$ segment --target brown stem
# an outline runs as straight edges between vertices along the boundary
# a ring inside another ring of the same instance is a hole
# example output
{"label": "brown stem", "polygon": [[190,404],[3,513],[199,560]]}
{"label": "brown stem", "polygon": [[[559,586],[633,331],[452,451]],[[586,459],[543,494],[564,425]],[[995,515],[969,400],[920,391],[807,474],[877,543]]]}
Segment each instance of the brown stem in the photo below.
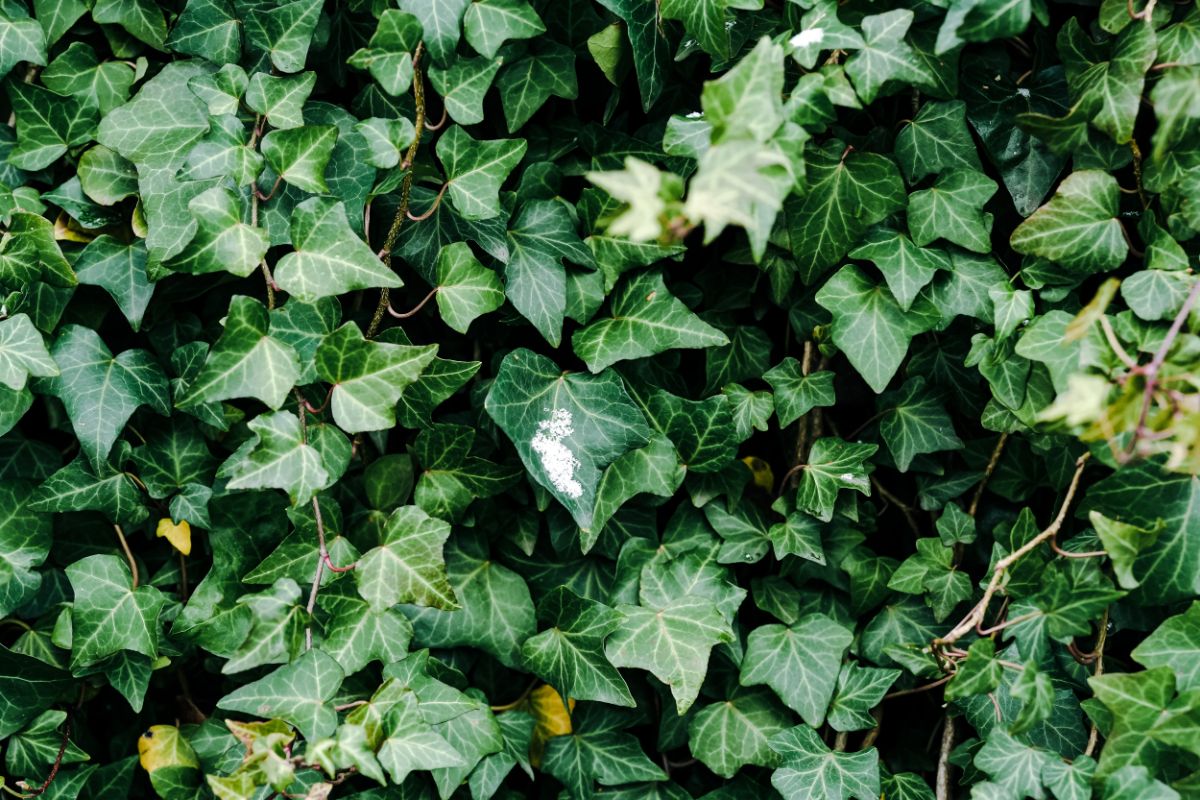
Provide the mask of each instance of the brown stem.
{"label": "brown stem", "polygon": [[946,683],[953,678],[953,675],[948,675],[934,682],[917,687],[893,692],[886,694],[883,699],[884,700],[926,692],[936,688]]}
{"label": "brown stem", "polygon": [[268,311],[275,309],[275,283],[269,266],[264,258],[260,263],[260,267],[264,277],[266,289],[267,305]]}
{"label": "brown stem", "polygon": [[421,311],[426,304],[436,295],[439,287],[434,287],[415,307],[406,312],[396,312],[388,303],[386,310],[388,314],[397,319],[406,319],[414,316]]}
{"label": "brown stem", "polygon": [[873,746],[879,735],[881,733],[882,721],[884,714],[884,706],[878,705],[870,712],[876,722],[875,726],[868,731],[864,737],[861,745],[860,750],[866,750]]}
{"label": "brown stem", "polygon": [[[1100,677],[1103,673],[1103,653],[1106,640],[1109,615],[1109,611],[1106,607],[1101,620],[1096,646],[1094,652],[1096,657],[1095,662],[1094,677]],[[1098,730],[1094,722],[1091,727],[1087,744],[1084,755],[1090,756],[1094,753],[1098,740]]]}
{"label": "brown stem", "polygon": [[952,767],[948,760],[953,749],[956,735],[954,718],[946,713],[943,729],[936,776],[936,800],[952,800]]}
{"label": "brown stem", "polygon": [[[415,134],[404,159],[404,163],[410,166],[414,163],[426,124],[426,113],[422,71],[419,63],[423,52],[423,42],[417,46],[413,59],[413,90],[415,110]],[[402,225],[407,216],[414,174],[410,170],[403,179],[400,190],[401,198],[386,237],[380,257],[390,269],[391,257]],[[380,298],[366,333],[366,338],[371,340],[378,331],[389,305],[390,293],[386,287],[381,289]]]}
{"label": "brown stem", "polygon": [[269,193],[263,194],[256,183],[253,186],[253,195],[263,202],[269,201],[275,194],[282,182],[282,176],[277,176]]}
{"label": "brown stem", "polygon": [[1100,325],[1110,347],[1126,367],[1130,369],[1138,369],[1139,366],[1137,362],[1124,348],[1118,339],[1106,315],[1100,315]]}
{"label": "brown stem", "polygon": [[448,117],[448,108],[443,104],[442,114],[439,120],[436,124],[432,123],[427,123],[425,127],[429,131],[433,131],[440,130],[446,124]]}
{"label": "brown stem", "polygon": [[1056,535],[1065,520],[1067,512],[1078,488],[1079,482],[1090,453],[1086,453],[1076,461],[1076,468],[1058,513],[1048,527],[1010,554],[997,563],[981,600],[954,629],[943,637],[936,638],[933,643],[935,648],[942,648],[957,641],[977,626],[985,617],[990,601],[998,589],[1002,578],[1007,569],[1052,537]]}
{"label": "brown stem", "polygon": [[368,704],[369,701],[365,700],[356,700],[351,702],[334,706],[335,712],[341,712],[349,709]]}
{"label": "brown stem", "polygon": [[71,731],[71,719],[69,714],[65,720],[63,734],[59,749],[46,779],[39,787],[31,788],[22,784],[17,785],[28,790],[27,793],[18,796],[26,798],[36,797],[46,792],[55,779],[60,768],[67,748]]}
{"label": "brown stem", "polygon": [[1002,433],[990,457],[984,473],[968,508],[968,515],[974,517],[986,486],[995,470],[1002,455],[1008,437],[1008,433]]}
{"label": "brown stem", "polygon": [[1055,537],[1051,537],[1050,541],[1050,545],[1053,552],[1061,557],[1078,559],[1093,558],[1108,555],[1106,550],[1079,552],[1073,552],[1064,550],[1059,546]]}
{"label": "brown stem", "polygon": [[120,544],[126,558],[131,571],[132,581],[131,590],[137,590],[139,583],[139,572],[136,562],[120,525],[114,524],[114,528]]}
{"label": "brown stem", "polygon": [[848,732],[838,731],[835,737],[834,745],[832,749],[837,752],[844,752],[847,748],[849,736]]}
{"label": "brown stem", "polygon": [[1000,622],[988,628],[976,627],[977,633],[982,636],[989,636],[999,631],[1014,625],[1024,622],[1042,615],[1044,613],[1039,610]]}
{"label": "brown stem", "polygon": [[414,215],[410,210],[406,210],[406,215],[409,220],[416,222],[424,221],[433,215],[438,208],[451,182],[447,181],[442,185],[428,209],[420,214]]}
{"label": "brown stem", "polygon": [[922,532],[918,521],[913,513],[912,507],[902,501],[895,495],[884,487],[874,476],[870,476],[870,481],[883,499],[887,502],[895,506],[901,511],[905,518],[908,525],[915,535],[919,538]]}

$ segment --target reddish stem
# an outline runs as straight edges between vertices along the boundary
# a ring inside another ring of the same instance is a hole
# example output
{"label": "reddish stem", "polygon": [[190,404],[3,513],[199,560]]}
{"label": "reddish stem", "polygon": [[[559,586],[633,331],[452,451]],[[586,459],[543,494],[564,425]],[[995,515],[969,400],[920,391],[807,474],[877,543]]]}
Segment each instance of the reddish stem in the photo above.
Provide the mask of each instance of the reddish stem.
{"label": "reddish stem", "polygon": [[407,312],[397,312],[389,304],[386,311],[393,317],[399,319],[406,319],[416,315],[434,296],[438,292],[438,287],[434,287],[414,308]]}

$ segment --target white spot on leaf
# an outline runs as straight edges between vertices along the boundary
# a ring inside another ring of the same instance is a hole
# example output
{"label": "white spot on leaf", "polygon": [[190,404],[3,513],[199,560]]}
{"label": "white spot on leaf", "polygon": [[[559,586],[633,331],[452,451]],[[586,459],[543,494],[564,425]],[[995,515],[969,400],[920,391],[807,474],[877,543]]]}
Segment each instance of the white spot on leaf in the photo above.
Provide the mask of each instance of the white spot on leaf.
{"label": "white spot on leaf", "polygon": [[819,28],[811,28],[802,31],[791,38],[790,43],[792,47],[797,48],[805,47],[811,45],[819,44],[824,39],[824,31]]}
{"label": "white spot on leaf", "polygon": [[581,463],[571,450],[561,440],[574,433],[572,412],[568,409],[556,408],[548,419],[539,422],[538,431],[531,440],[531,446],[538,455],[542,466],[555,489],[572,498],[581,497],[584,488],[574,476]]}

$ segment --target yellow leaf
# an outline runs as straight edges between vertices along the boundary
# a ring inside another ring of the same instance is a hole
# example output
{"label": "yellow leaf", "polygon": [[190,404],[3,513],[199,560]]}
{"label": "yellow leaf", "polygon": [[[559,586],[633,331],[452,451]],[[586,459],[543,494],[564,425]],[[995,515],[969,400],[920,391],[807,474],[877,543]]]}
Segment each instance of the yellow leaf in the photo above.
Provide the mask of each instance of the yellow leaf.
{"label": "yellow leaf", "polygon": [[[572,733],[571,719],[567,707],[558,693],[553,687],[543,684],[534,689],[529,696],[527,709],[536,722],[531,745],[531,761],[536,767],[540,765],[546,742],[553,737]],[[573,699],[568,702],[571,710],[576,706]]]}
{"label": "yellow leaf", "polygon": [[742,460],[751,471],[755,485],[768,492],[772,491],[774,483],[774,478],[773,471],[770,465],[762,459],[755,456],[748,456],[742,459]]}
{"label": "yellow leaf", "polygon": [[172,546],[184,555],[190,555],[191,547],[191,532],[189,523],[183,519],[176,525],[169,517],[160,519],[157,526],[157,536],[166,538]]}
{"label": "yellow leaf", "polygon": [[96,236],[81,228],[76,221],[64,213],[60,213],[55,222],[54,232],[56,240],[83,243],[88,243]]}
{"label": "yellow leaf", "polygon": [[141,766],[149,773],[165,767],[184,767],[199,768],[198,760],[191,746],[181,734],[177,727],[169,725],[153,725],[138,738],[138,749]]}

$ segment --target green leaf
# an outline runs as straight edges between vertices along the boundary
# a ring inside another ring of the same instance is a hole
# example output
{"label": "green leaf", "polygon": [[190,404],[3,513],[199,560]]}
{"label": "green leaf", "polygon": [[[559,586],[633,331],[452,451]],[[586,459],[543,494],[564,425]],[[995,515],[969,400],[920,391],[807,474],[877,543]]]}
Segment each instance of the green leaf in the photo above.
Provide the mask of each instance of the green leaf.
{"label": "green leaf", "polygon": [[411,13],[419,19],[424,31],[424,41],[435,62],[444,63],[449,61],[459,40],[464,13],[471,0],[401,0],[399,4],[402,10]]}
{"label": "green leaf", "polygon": [[843,143],[833,140],[823,147],[809,149],[806,155],[807,189],[803,198],[789,202],[785,208],[789,238],[802,282],[812,283],[830,267],[838,263],[854,246],[860,235],[871,225],[879,222],[905,205],[903,182],[894,163],[883,155],[848,150]]}
{"label": "green leaf", "polygon": [[523,663],[532,672],[555,688],[562,697],[574,700],[589,700],[631,707],[636,705],[624,679],[604,655],[604,640],[624,623],[622,615],[607,606],[579,596],[563,585],[548,594],[538,606],[538,617],[550,624],[550,628],[526,640],[521,649]]}
{"label": "green leaf", "polygon": [[825,437],[814,442],[803,471],[797,494],[797,507],[824,521],[831,521],[838,492],[842,489],[853,489],[869,497],[870,485],[865,463],[878,449],[878,445],[865,443],[849,443],[835,437]]}
{"label": "green leaf", "polygon": [[170,402],[167,380],[160,367],[144,350],[128,350],[114,357],[95,331],[71,324],[63,329],[50,351],[61,373],[55,377],[45,379],[44,390],[62,400],[84,453],[98,470],[132,414],[142,405],[148,405],[160,414],[169,414]]}
{"label": "green leaf", "polygon": [[507,296],[517,310],[552,344],[557,346],[560,341],[562,321],[567,311],[567,275],[562,260],[589,267],[593,262],[591,252],[579,239],[569,210],[558,201],[535,201],[526,205],[513,221],[507,236],[509,256],[505,272]]}
{"label": "green leaf", "polygon": [[82,454],[72,462],[52,475],[39,487],[30,507],[37,511],[59,512],[92,510],[102,512],[116,523],[130,524],[141,522],[148,514],[138,488],[128,476],[104,462],[96,471],[89,466],[87,457]]}
{"label": "green leaf", "polygon": [[850,257],[869,260],[882,272],[889,289],[903,311],[909,311],[920,291],[932,281],[939,270],[952,270],[952,261],[940,250],[918,247],[903,233],[884,227],[873,227],[862,237],[863,243],[849,253]]}
{"label": "green leaf", "polygon": [[719,643],[733,641],[733,636],[728,624],[710,600],[692,595],[686,595],[653,608],[624,604],[616,608],[625,617],[621,625],[608,639],[605,645],[605,656],[614,667],[629,667],[646,670],[670,687],[678,713],[683,715],[696,700],[707,669],[711,649]]}
{"label": "green leaf", "polygon": [[450,599],[456,598],[461,608],[446,611],[435,607],[404,606],[404,611],[413,623],[416,641],[428,647],[477,647],[494,656],[502,664],[514,669],[520,662],[522,643],[535,634],[535,611],[528,587],[519,575],[490,558],[485,543],[459,536],[446,549],[446,567],[452,592]]}
{"label": "green leaf", "polygon": [[986,741],[983,746],[975,755],[974,764],[986,773],[1010,794],[1021,796],[1043,796],[1041,775],[1044,767],[1052,758],[1048,753],[1023,744],[1002,730],[996,730]]}
{"label": "green leaf", "polygon": [[71,661],[73,668],[89,665],[123,650],[131,650],[153,658],[158,657],[159,617],[167,599],[158,589],[150,586],[134,586],[128,566],[121,557],[108,555],[93,555],[75,562],[65,569],[74,594],[71,616],[72,622]]}
{"label": "green leaf", "polygon": [[318,492],[329,487],[341,476],[350,460],[350,445],[344,434],[328,425],[309,425],[306,431],[301,429],[299,417],[289,412],[279,411],[262,414],[247,423],[253,435],[226,460],[218,471],[218,476],[228,478],[227,489],[254,489],[273,488],[287,491],[293,505],[306,504]]}
{"label": "green leaf", "polygon": [[306,652],[291,664],[282,666],[258,680],[247,684],[224,696],[218,703],[218,707],[262,717],[282,719],[296,726],[308,742],[334,734],[338,719],[330,701],[335,696],[345,676],[334,659],[317,648]]}
{"label": "green leaf", "polygon": [[908,380],[900,389],[883,395],[880,399],[881,405],[888,409],[880,422],[880,432],[899,469],[906,472],[917,455],[961,448],[963,444],[955,433],[951,419],[940,402],[928,392],[924,378],[919,376]]}
{"label": "green leaf", "polygon": [[526,124],[552,95],[571,101],[578,97],[578,85],[575,73],[575,55],[571,49],[549,40],[543,40],[532,45],[528,55],[503,67],[496,82],[509,133],[514,133]]}
{"label": "green leaf", "polygon": [[915,245],[922,247],[940,238],[959,245],[974,252],[987,253],[991,251],[990,235],[993,215],[982,211],[983,205],[996,193],[997,185],[991,179],[977,171],[956,169],[941,173],[933,187],[910,194],[907,215],[909,231]]}
{"label": "green leaf", "polygon": [[830,278],[816,295],[816,301],[833,315],[832,338],[866,382],[877,394],[884,391],[906,356],[909,343],[914,335],[923,331],[929,323],[912,312],[905,312],[884,285],[873,284],[861,270],[848,264]]}
{"label": "green leaf", "polygon": [[326,194],[330,191],[325,181],[325,173],[338,138],[337,127],[330,125],[307,125],[284,130],[274,130],[263,137],[261,148],[266,162],[283,181],[304,191],[316,194]]}
{"label": "green leaf", "polygon": [[86,151],[80,158],[78,175],[83,192],[91,199],[102,205],[113,205],[138,191],[137,176],[135,166],[101,144]]}
{"label": "green leaf", "polygon": [[1200,666],[1193,657],[1200,635],[1200,603],[1193,602],[1183,613],[1170,617],[1161,624],[1132,651],[1131,655],[1140,664],[1148,669],[1167,666],[1175,672],[1176,686],[1181,693],[1195,688],[1200,682]]}
{"label": "green leaf", "polygon": [[422,370],[435,357],[437,345],[419,347],[367,341],[355,323],[347,323],[325,337],[315,355],[318,378],[332,384],[331,397],[332,413],[339,427],[349,433],[386,429],[395,424],[394,408],[404,388],[418,379]]}
{"label": "green leaf", "polygon": [[291,237],[295,250],[279,260],[275,270],[275,279],[281,288],[305,302],[360,289],[381,287],[396,288],[404,284],[351,229],[343,202],[329,198],[313,197],[296,206],[291,215]]}
{"label": "green leaf", "polygon": [[749,635],[739,681],[745,686],[766,684],[810,725],[817,727],[823,722],[837,682],[842,658],[853,637],[849,631],[823,614],[812,614],[804,617],[791,626],[765,625],[754,629]]}
{"label": "green leaf", "polygon": [[[479,53],[488,59],[493,59],[504,42],[513,39],[528,39],[545,32],[545,27],[539,16],[525,0],[474,0],[466,10],[463,17],[463,32],[469,44]],[[468,123],[456,117],[456,121],[464,124]]]}
{"label": "green leaf", "polygon": [[921,82],[925,76],[922,66],[911,46],[904,39],[913,21],[914,13],[907,9],[896,9],[891,11],[864,17],[861,23],[863,46],[847,60],[845,69],[861,99],[868,103],[873,102],[888,81]]}
{"label": "green leaf", "polygon": [[513,443],[529,475],[568,509],[581,528],[590,529],[601,471],[621,455],[648,442],[650,430],[614,372],[605,371],[596,376],[562,371],[553,362],[528,350],[520,349],[508,353],[484,402],[487,412]]}
{"label": "green leaf", "polygon": [[761,376],[773,389],[775,411],[781,427],[786,427],[815,408],[832,406],[835,402],[834,377],[832,372],[824,370],[805,375],[799,362],[795,358],[788,357]]}
{"label": "green leaf", "polygon": [[378,546],[366,552],[360,560],[355,573],[359,593],[378,613],[400,602],[446,609],[458,608],[458,604],[446,574],[442,550],[450,534],[450,525],[429,515],[415,506],[405,506],[395,510],[384,524],[382,541]]}
{"label": "green leaf", "polygon": [[175,271],[197,274],[227,271],[240,277],[246,277],[256,271],[263,260],[269,245],[265,232],[244,222],[240,200],[226,188],[215,187],[197,195],[189,201],[188,208],[196,222],[196,234],[180,254],[170,260],[167,265]]}
{"label": "green leaf", "polygon": [[[251,79],[245,92],[245,103],[250,109],[263,115],[271,126],[278,129],[298,128],[304,125],[303,108],[316,82],[316,72],[307,72],[299,75],[285,76],[271,76],[264,73],[255,73]],[[267,145],[264,137],[264,154]]]}
{"label": "green leaf", "polygon": [[182,156],[209,130],[210,122],[206,106],[188,87],[189,80],[203,71],[193,62],[180,62],[166,65],[154,78],[143,85],[132,100],[104,115],[96,134],[99,142],[142,168],[168,168],[177,166]]}
{"label": "green leaf", "polygon": [[42,337],[26,314],[18,314],[0,322],[0,382],[11,389],[18,390],[25,388],[29,376],[50,377],[59,375],[59,367],[46,348]]}
{"label": "green leaf", "polygon": [[348,61],[352,66],[369,70],[372,76],[389,95],[400,95],[407,91],[413,80],[413,52],[420,42],[422,35],[421,20],[409,13],[390,8],[384,10],[367,46],[355,52]]}
{"label": "green leaf", "polygon": [[41,24],[24,13],[14,14],[15,9],[10,6],[4,13],[0,13],[0,77],[8,74],[18,63],[23,61],[31,64],[46,65],[47,36]]}
{"label": "green leaf", "polygon": [[911,185],[931,174],[938,174],[950,169],[983,170],[966,122],[966,106],[961,100],[946,102],[931,102],[924,104],[914,118],[904,126],[896,136],[894,151],[907,180]]}
{"label": "green leaf", "polygon": [[270,62],[281,72],[294,73],[303,69],[319,18],[323,3],[319,0],[294,0],[255,8],[246,16],[246,36],[252,49],[269,55]]}
{"label": "green leaf", "polygon": [[701,762],[719,776],[729,779],[744,765],[774,767],[779,757],[770,746],[770,739],[790,727],[794,719],[778,702],[768,690],[738,688],[724,701],[711,704],[698,711],[688,724],[688,747]]}
{"label": "green leaf", "polygon": [[1068,85],[1074,97],[1095,126],[1109,135],[1120,145],[1132,139],[1134,124],[1143,89],[1145,73],[1155,61],[1156,37],[1150,21],[1130,24],[1117,36],[1108,53],[1110,60],[1104,60],[1075,19],[1059,30],[1058,45],[1061,51]]}
{"label": "green leaf", "polygon": [[728,344],[728,338],[718,330],[706,324],[670,293],[659,271],[648,271],[626,278],[613,296],[610,308],[611,316],[597,321],[575,333],[572,339],[573,349],[587,364],[590,371],[596,374],[615,362],[649,356],[674,348],[703,348]]}
{"label": "green leaf", "polygon": [[[724,140],[749,139],[759,142],[766,142],[774,135],[785,119],[781,96],[784,89],[783,48],[764,37],[758,41],[754,48],[720,79],[706,82],[700,97],[705,120],[712,126],[712,142],[718,143]],[[706,6],[710,10],[725,4],[721,0],[713,2],[693,4],[694,13],[701,13]],[[715,36],[727,36],[722,20]],[[710,49],[715,56],[724,54]],[[663,8],[663,16],[672,16]],[[684,5],[675,0],[677,6]]]}
{"label": "green leaf", "polygon": [[836,689],[829,706],[828,717],[829,724],[837,731],[851,731],[868,729],[877,726],[878,722],[870,713],[883,699],[888,690],[900,675],[901,670],[864,667],[854,663],[846,663],[841,668]]}
{"label": "green leaf", "polygon": [[[450,118],[460,125],[470,125],[480,123],[485,117],[483,106],[485,96],[503,62],[503,58],[496,58],[494,54],[483,58],[457,60],[447,68],[432,67],[428,72],[431,82],[442,98]],[[470,20],[474,11],[478,14],[491,14],[493,8],[501,5],[505,0],[487,3],[481,1],[471,3],[465,19]],[[472,37],[471,29],[467,28],[468,42]],[[488,11],[475,11],[487,7]]]}
{"label": "green leaf", "polygon": [[665,0],[660,4],[659,12],[663,18],[682,20],[688,34],[696,40],[703,49],[716,58],[725,58],[729,51],[729,38],[726,17],[727,0]]}
{"label": "green leaf", "polygon": [[189,0],[183,11],[176,20],[167,41],[167,45],[175,51],[194,56],[206,58],[215,63],[229,64],[238,61],[242,50],[241,24],[228,0]]}
{"label": "green leaf", "polygon": [[93,137],[99,116],[95,108],[70,97],[61,97],[47,90],[32,84],[9,81],[7,89],[17,130],[17,144],[8,155],[9,163],[21,169],[33,171],[47,167],[67,152],[69,148],[85,143]]}
{"label": "green leaf", "polygon": [[446,171],[449,196],[461,217],[470,220],[487,219],[499,215],[500,209],[498,194],[501,185],[525,154],[527,147],[525,139],[479,141],[473,138],[457,125],[453,125],[440,137],[436,146],[436,152]]}
{"label": "green leaf", "polygon": [[231,300],[224,331],[210,353],[198,375],[191,381],[184,396],[176,401],[177,408],[193,409],[203,404],[233,398],[252,397],[260,400],[272,408],[279,408],[301,373],[295,349],[269,335],[270,322],[266,308],[250,297],[236,296]]}
{"label": "green leaf", "polygon": [[1073,173],[1061,183],[1053,198],[1014,230],[1010,239],[1011,246],[1019,253],[1038,256],[1054,261],[1071,271],[1086,274],[1108,271],[1120,265],[1124,261],[1128,248],[1117,213],[1120,189],[1112,176],[1099,171],[1088,170]]}
{"label": "green leaf", "polygon": [[49,553],[52,540],[51,518],[31,508],[34,491],[32,484],[22,481],[5,481],[0,484],[0,494],[4,499],[4,515],[0,519],[0,542],[3,546],[0,562],[0,613],[7,616],[35,595],[42,583],[42,574],[34,569],[43,563]]}
{"label": "green leaf", "polygon": [[28,721],[37,716],[53,702],[62,692],[71,686],[71,677],[69,673],[43,661],[0,646],[0,724],[0,736],[7,738],[24,727]]}
{"label": "green leaf", "polygon": [[460,333],[466,334],[473,320],[500,307],[504,301],[504,290],[497,275],[477,260],[466,243],[459,242],[447,246],[439,252],[437,268],[437,300],[439,312],[446,324]]}
{"label": "green leaf", "polygon": [[772,737],[771,745],[781,756],[781,767],[772,773],[771,783],[786,800],[849,800],[874,800],[880,796],[879,754],[874,748],[854,753],[831,751],[811,728],[801,724]]}
{"label": "green leaf", "polygon": [[92,17],[96,23],[119,25],[131,35],[157,49],[162,49],[167,33],[167,27],[162,8],[152,0],[97,0],[92,9]]}

